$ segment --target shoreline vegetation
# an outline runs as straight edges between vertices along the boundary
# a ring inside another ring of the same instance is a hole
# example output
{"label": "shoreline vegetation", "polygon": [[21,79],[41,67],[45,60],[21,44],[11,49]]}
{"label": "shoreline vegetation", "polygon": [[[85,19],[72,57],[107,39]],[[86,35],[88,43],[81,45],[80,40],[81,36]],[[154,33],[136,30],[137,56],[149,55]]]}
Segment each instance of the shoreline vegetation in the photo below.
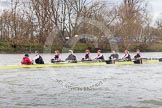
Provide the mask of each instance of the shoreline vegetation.
{"label": "shoreline vegetation", "polygon": [[154,20],[151,15],[149,5],[148,7],[149,2],[146,0],[121,0],[120,4],[114,2],[112,6],[112,1],[88,0],[44,0],[40,2],[39,0],[10,0],[12,1],[8,4],[8,8],[4,9],[0,14],[0,53],[18,53],[33,52],[37,49],[39,52],[48,53],[55,51],[53,50],[58,50],[63,53],[68,51],[70,49],[74,50],[74,52],[84,52],[87,48],[92,52],[96,52],[99,48],[103,52],[111,52],[109,51],[114,50],[122,52],[127,49],[133,52],[139,49],[144,52],[158,52],[162,51],[162,17]]}
{"label": "shoreline vegetation", "polygon": [[[97,48],[96,49],[93,45],[85,43],[77,43],[73,48],[66,46],[57,45],[53,45],[49,47],[44,48],[46,47],[43,45],[38,44],[32,45],[28,44],[20,45],[14,45],[8,42],[0,42],[0,53],[5,54],[5,53],[10,54],[27,53],[31,53],[37,50],[38,51],[42,53],[45,53],[48,48],[48,52],[46,53],[52,53],[56,50],[58,50],[63,53],[66,53],[66,49],[70,49],[74,50],[75,53],[84,53],[85,50],[88,49],[93,53],[97,53],[95,52],[99,49],[103,50],[101,51],[103,52],[110,52],[115,49],[111,49],[110,47],[110,44],[104,45],[106,46],[101,46]],[[133,43],[129,45],[129,49],[128,50],[132,51],[130,52],[135,52],[137,48],[144,52],[162,52],[162,43],[158,42],[153,42],[151,43]],[[118,52],[123,52],[125,49],[124,45],[120,44],[122,43],[118,43],[116,44],[118,48]]]}

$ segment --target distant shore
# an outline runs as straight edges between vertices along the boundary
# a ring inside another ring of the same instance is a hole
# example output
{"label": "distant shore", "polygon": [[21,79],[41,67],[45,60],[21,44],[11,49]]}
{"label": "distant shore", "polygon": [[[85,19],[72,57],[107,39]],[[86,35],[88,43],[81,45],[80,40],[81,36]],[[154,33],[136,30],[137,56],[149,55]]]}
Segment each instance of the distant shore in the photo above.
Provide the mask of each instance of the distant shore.
{"label": "distant shore", "polygon": [[[93,53],[94,53],[99,49],[101,49],[103,53],[104,52],[111,52],[113,49],[110,48],[110,45],[107,45],[106,48],[98,47],[100,48],[95,48],[84,43],[79,43],[75,46],[73,48],[69,47],[65,47],[57,46],[54,45],[50,47],[46,48],[42,45],[18,45],[12,46],[14,45],[9,45],[8,43],[4,43],[2,44],[1,42],[0,47],[0,53],[5,53],[9,54],[12,53],[10,54],[24,53],[29,52],[27,53],[32,53],[36,50],[40,52],[41,53],[51,53],[55,51],[55,50],[59,50],[61,52],[66,53],[66,50],[71,49],[75,51],[73,52],[80,53],[84,53],[85,50],[88,49]],[[134,43],[130,45],[129,46],[128,50],[132,51],[130,52],[135,52],[137,48],[138,49],[139,49],[143,52],[162,52],[162,44],[157,42],[155,43],[144,43],[146,44],[142,43],[143,44],[139,43]],[[122,44],[118,44],[118,52],[122,52],[126,49]]]}

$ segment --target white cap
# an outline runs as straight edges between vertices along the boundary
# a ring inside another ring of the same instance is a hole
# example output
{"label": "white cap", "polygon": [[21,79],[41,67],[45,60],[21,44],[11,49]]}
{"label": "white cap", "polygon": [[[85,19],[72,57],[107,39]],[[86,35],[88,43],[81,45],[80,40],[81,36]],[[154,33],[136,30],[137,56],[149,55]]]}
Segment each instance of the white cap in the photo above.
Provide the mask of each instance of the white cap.
{"label": "white cap", "polygon": [[73,54],[73,51],[71,50],[67,51],[70,52]]}

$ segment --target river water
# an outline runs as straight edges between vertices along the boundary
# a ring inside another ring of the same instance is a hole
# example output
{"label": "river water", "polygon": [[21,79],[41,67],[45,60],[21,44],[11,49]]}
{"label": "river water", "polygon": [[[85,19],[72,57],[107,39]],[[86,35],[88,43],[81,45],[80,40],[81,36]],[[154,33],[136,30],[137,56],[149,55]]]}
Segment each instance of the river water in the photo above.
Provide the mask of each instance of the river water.
{"label": "river water", "polygon": [[[66,108],[162,108],[162,63],[157,63],[155,64],[129,65],[119,66],[112,65],[100,66],[84,66],[45,68],[32,68],[14,69],[10,69],[0,70],[0,107],[3,108]],[[0,65],[16,65],[20,64],[21,59],[23,55],[21,54],[0,54]],[[162,53],[143,53],[143,57],[161,57]],[[51,58],[52,54],[43,54],[43,59],[44,57],[46,63],[49,63],[49,59]],[[79,61],[83,54],[76,54]],[[68,54],[62,54],[62,58],[65,59]],[[35,57],[31,53],[30,58]],[[92,54],[93,58],[96,54]],[[107,56],[110,54],[105,54],[103,55]]]}

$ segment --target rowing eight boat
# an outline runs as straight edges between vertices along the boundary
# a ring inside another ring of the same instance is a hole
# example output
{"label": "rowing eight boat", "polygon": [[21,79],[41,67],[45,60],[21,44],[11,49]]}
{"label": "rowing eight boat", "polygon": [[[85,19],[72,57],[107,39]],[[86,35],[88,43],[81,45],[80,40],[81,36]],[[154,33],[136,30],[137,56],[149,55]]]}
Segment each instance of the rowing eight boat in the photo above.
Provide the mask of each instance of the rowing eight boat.
{"label": "rowing eight boat", "polygon": [[[0,69],[11,69],[26,68],[37,68],[52,67],[63,67],[78,66],[93,66],[106,65],[106,63],[104,62],[82,62],[74,63],[60,62],[62,63],[48,64],[41,64],[27,65],[16,65],[0,66]],[[131,65],[135,63],[132,61],[117,61],[119,62],[114,62],[116,63],[112,65]],[[152,63],[157,63],[160,61],[158,60],[153,60],[143,59],[142,62],[143,64]]]}

